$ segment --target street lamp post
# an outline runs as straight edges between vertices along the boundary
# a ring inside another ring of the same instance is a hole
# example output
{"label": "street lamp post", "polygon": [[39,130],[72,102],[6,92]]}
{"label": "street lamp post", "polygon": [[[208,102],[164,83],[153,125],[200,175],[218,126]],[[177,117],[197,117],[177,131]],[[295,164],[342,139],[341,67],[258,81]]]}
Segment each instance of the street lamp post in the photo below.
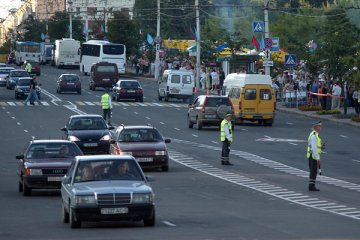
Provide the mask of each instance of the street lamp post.
{"label": "street lamp post", "polygon": [[74,3],[70,0],[68,1],[69,7],[69,21],[70,19],[69,28],[70,38],[72,38],[72,3]]}

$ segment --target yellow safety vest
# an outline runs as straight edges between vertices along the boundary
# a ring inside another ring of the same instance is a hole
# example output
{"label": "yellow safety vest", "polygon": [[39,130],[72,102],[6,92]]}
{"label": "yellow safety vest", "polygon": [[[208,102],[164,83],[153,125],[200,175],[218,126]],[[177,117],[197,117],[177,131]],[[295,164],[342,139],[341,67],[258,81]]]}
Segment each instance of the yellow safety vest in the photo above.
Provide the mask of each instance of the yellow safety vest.
{"label": "yellow safety vest", "polygon": [[101,99],[102,109],[108,109],[110,108],[109,101],[110,95],[107,93],[106,93],[102,95]]}
{"label": "yellow safety vest", "polygon": [[321,147],[322,149],[322,141],[318,134],[314,129],[310,134],[308,138],[308,143],[307,154],[307,158],[309,158],[311,153],[312,153],[311,148],[310,139],[313,134],[315,135],[317,144],[317,151],[320,157],[321,151],[322,153]]}
{"label": "yellow safety vest", "polygon": [[32,69],[32,66],[29,62],[27,65],[26,63],[25,70],[29,73],[31,73]]}
{"label": "yellow safety vest", "polygon": [[230,142],[232,142],[232,127],[231,123],[224,119],[223,121],[222,119],[221,126],[221,130],[220,128],[221,134],[220,136],[221,140],[221,141],[225,141],[226,137],[226,135],[224,129],[225,124],[229,125],[228,126],[229,131],[230,135]]}

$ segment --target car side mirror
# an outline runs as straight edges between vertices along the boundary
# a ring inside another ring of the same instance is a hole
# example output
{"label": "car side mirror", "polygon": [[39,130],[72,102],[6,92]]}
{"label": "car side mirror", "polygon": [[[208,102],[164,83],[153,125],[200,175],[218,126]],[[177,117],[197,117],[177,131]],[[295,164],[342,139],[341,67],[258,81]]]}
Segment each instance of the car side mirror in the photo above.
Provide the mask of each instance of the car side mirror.
{"label": "car side mirror", "polygon": [[150,182],[154,182],[155,180],[156,179],[152,176],[145,176],[146,180],[146,181]]}
{"label": "car side mirror", "polygon": [[24,159],[24,155],[18,155],[17,154],[16,159]]}
{"label": "car side mirror", "polygon": [[114,130],[115,129],[114,126],[109,126],[108,129],[110,130]]}
{"label": "car side mirror", "polygon": [[59,130],[63,131],[67,131],[67,129],[68,128],[64,127]]}
{"label": "car side mirror", "polygon": [[171,139],[165,139],[165,143],[171,143]]}
{"label": "car side mirror", "polygon": [[62,178],[62,183],[65,184],[70,184],[71,182],[71,177],[65,176]]}

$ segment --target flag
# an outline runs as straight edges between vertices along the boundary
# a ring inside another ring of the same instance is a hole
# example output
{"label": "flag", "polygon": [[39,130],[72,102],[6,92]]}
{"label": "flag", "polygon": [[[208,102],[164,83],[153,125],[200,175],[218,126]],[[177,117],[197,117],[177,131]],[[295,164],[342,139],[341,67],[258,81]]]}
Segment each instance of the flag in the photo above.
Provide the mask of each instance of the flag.
{"label": "flag", "polygon": [[86,24],[84,24],[83,29],[83,34],[86,34],[88,30]]}
{"label": "flag", "polygon": [[196,37],[195,28],[192,26],[191,25],[189,31],[191,39],[196,40]]}
{"label": "flag", "polygon": [[147,41],[149,45],[152,45],[154,42],[154,40],[152,36],[148,33],[147,36]]}
{"label": "flag", "polygon": [[256,38],[253,36],[251,42],[252,45],[256,47],[257,51],[258,50],[260,49],[260,45]]}
{"label": "flag", "polygon": [[101,24],[101,32],[105,32],[105,28],[104,24]]}
{"label": "flag", "polygon": [[264,38],[262,35],[260,43],[260,49],[262,52],[265,48]]}

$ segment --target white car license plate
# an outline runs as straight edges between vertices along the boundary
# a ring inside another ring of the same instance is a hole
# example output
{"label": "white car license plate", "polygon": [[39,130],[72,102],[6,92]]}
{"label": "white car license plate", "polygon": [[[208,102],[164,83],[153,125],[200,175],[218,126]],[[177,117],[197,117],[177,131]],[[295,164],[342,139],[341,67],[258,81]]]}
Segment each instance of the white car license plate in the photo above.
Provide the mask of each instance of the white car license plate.
{"label": "white car license plate", "polygon": [[173,93],[179,93],[181,91],[178,89],[170,89],[170,92]]}
{"label": "white car license plate", "polygon": [[74,85],[74,83],[67,83],[67,85]]}
{"label": "white car license plate", "polygon": [[103,81],[110,81],[110,79],[103,79]]}
{"label": "white car license plate", "polygon": [[126,207],[122,207],[120,208],[101,208],[101,214],[124,214],[128,213],[128,208]]}
{"label": "white car license plate", "polygon": [[62,181],[62,177],[48,177],[47,180],[49,182],[57,182]]}
{"label": "white car license plate", "polygon": [[134,93],[136,91],[134,90],[129,90],[126,92],[130,93]]}
{"label": "white car license plate", "polygon": [[216,118],[216,115],[212,114],[207,114],[206,113],[205,118]]}
{"label": "white car license plate", "polygon": [[84,147],[96,147],[99,145],[96,143],[84,143]]}
{"label": "white car license plate", "polygon": [[137,158],[135,159],[139,162],[152,162],[153,160],[153,158],[149,157],[142,157],[144,158],[139,157],[141,158]]}

